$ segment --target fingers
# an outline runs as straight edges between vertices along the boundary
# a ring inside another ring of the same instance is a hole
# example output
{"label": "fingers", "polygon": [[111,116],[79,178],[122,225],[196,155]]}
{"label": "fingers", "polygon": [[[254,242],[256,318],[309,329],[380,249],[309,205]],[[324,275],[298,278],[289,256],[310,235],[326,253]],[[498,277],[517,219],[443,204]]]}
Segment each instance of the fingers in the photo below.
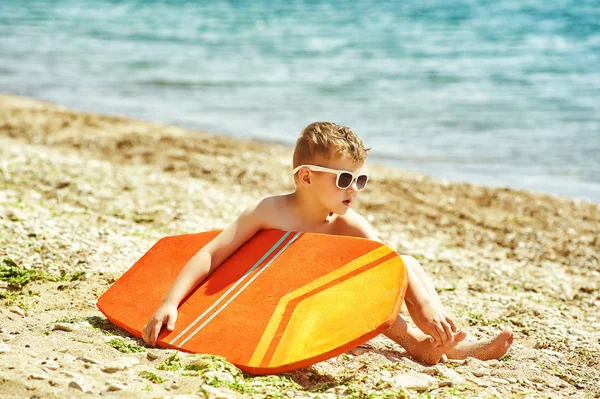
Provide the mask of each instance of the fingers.
{"label": "fingers", "polygon": [[171,309],[164,307],[166,308],[159,308],[150,320],[144,327],[142,331],[142,338],[147,345],[155,346],[162,327],[165,325],[169,331],[173,331],[175,327],[175,323],[178,315],[176,310]]}
{"label": "fingers", "polygon": [[453,333],[452,326],[445,320],[441,323],[444,329],[444,333],[448,341],[453,341]]}
{"label": "fingers", "polygon": [[151,345],[154,347],[156,344],[157,338],[159,334],[162,327],[162,322],[157,322],[153,327],[151,331],[150,336]]}
{"label": "fingers", "polygon": [[440,344],[445,344],[447,340],[447,338],[444,330],[442,326],[438,323],[434,325],[434,334],[432,334],[432,336],[436,341],[442,343]]}
{"label": "fingers", "polygon": [[173,331],[175,327],[175,323],[177,319],[177,315],[176,313],[174,314],[170,314],[168,317],[168,321],[167,328],[169,331]]}
{"label": "fingers", "polygon": [[456,333],[458,330],[458,329],[453,319],[449,317],[446,317],[446,320],[450,325],[452,329],[452,332]]}
{"label": "fingers", "polygon": [[453,342],[454,338],[454,335],[451,324],[445,320],[443,320],[438,322],[434,323],[432,330],[432,336],[434,339],[442,344],[447,344],[445,343]]}
{"label": "fingers", "polygon": [[148,344],[150,343],[149,336],[149,325],[150,323],[145,324],[142,331],[142,337],[145,343]]}
{"label": "fingers", "polygon": [[158,320],[153,319],[145,325],[142,333],[142,337],[145,343],[153,347],[156,345],[156,341],[161,328],[163,323]]}

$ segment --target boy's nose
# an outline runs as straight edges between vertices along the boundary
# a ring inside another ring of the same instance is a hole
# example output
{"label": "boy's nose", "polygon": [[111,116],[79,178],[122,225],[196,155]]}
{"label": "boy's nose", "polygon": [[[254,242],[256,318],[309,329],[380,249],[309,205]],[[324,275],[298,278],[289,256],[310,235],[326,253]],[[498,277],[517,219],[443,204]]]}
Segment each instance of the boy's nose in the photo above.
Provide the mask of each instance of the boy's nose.
{"label": "boy's nose", "polygon": [[347,189],[348,190],[354,191],[352,192],[358,191],[357,182],[356,178]]}

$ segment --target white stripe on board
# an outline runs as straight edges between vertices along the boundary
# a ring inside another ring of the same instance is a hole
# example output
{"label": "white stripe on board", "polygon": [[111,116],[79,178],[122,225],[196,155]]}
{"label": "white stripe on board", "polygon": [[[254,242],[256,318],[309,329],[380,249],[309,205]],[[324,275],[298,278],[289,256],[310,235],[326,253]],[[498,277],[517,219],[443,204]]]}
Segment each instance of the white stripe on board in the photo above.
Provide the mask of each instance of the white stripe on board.
{"label": "white stripe on board", "polygon": [[249,274],[265,260],[282,242],[288,237],[291,232],[287,232],[254,264],[232,287],[231,287],[223,294],[207,309],[199,316],[188,326],[174,338],[169,342],[169,345],[173,345],[178,340],[213,309],[237,287],[247,276]]}
{"label": "white stripe on board", "polygon": [[197,328],[185,339],[181,342],[178,348],[181,348],[187,342],[197,333],[203,328],[215,317],[224,309],[240,294],[263,272],[268,268],[270,264],[294,242],[302,233],[298,232],[290,241],[285,244],[282,248],[274,257],[269,260],[269,262],[250,279],[246,283],[241,289],[237,292],[224,304],[203,323]]}

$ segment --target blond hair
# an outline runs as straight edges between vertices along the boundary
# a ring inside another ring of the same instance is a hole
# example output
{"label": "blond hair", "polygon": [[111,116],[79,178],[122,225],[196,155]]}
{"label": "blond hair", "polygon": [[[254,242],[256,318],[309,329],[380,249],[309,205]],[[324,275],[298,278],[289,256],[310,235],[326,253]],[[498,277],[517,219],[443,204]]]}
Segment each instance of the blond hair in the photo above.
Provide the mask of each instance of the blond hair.
{"label": "blond hair", "polygon": [[307,126],[302,132],[296,142],[293,157],[293,167],[295,168],[300,165],[305,164],[309,164],[318,156],[323,156],[328,159],[335,155],[342,156],[348,156],[352,158],[354,162],[364,162],[367,157],[367,152],[371,149],[366,147],[360,138],[348,127],[342,126],[329,122],[314,122]]}

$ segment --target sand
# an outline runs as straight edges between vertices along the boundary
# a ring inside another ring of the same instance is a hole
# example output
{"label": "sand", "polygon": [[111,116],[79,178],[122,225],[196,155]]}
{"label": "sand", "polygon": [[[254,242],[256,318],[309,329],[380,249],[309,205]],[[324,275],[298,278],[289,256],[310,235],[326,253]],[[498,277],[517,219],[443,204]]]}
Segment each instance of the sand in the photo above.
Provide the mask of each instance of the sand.
{"label": "sand", "polygon": [[[89,114],[26,98],[0,95],[0,270],[28,270],[35,279],[21,286],[0,281],[0,391],[3,398],[106,396],[127,397],[391,397],[600,397],[600,206],[593,203],[507,188],[488,188],[470,184],[448,182],[379,165],[370,165],[371,181],[355,207],[374,225],[383,240],[399,252],[416,257],[431,277],[448,309],[455,315],[471,339],[489,337],[508,325],[515,333],[515,343],[501,360],[484,362],[471,359],[428,367],[413,361],[401,347],[382,336],[344,355],[283,376],[260,378],[244,375],[222,360],[159,349],[142,348],[142,342],[110,324],[95,307],[96,298],[160,237],[226,227],[248,205],[264,196],[291,191],[291,148],[276,144],[243,140],[119,117]],[[115,349],[117,341],[130,346]]]}

